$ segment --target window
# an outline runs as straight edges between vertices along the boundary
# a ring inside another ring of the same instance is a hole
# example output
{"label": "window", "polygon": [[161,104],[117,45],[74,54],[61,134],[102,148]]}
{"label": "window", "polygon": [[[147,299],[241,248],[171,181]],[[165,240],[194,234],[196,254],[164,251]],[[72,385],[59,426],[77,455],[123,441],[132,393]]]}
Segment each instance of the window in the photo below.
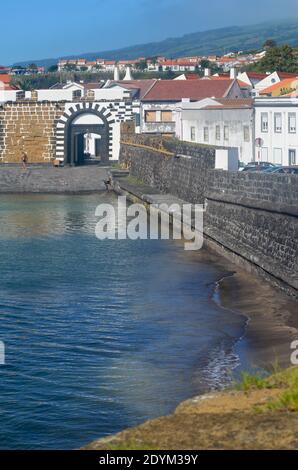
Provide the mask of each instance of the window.
{"label": "window", "polygon": [[294,149],[289,149],[289,163],[290,167],[292,165],[296,165],[296,150]]}
{"label": "window", "polygon": [[288,129],[289,133],[296,133],[296,113],[289,113],[288,118]]}
{"label": "window", "polygon": [[219,141],[220,141],[221,135],[221,130],[219,125],[217,125],[216,128],[216,140]]}
{"label": "window", "polygon": [[172,122],[172,111],[161,111],[161,121],[164,122]]}
{"label": "window", "polygon": [[195,127],[192,126],[190,129],[191,139],[191,141],[195,141],[196,139],[196,131]]}
{"label": "window", "polygon": [[224,140],[227,141],[229,140],[229,128],[228,126],[224,126]]}
{"label": "window", "polygon": [[157,115],[156,111],[145,111],[145,122],[155,122],[157,121],[156,116]]}
{"label": "window", "polygon": [[261,113],[261,132],[267,133],[268,131],[268,113]]}
{"label": "window", "polygon": [[208,127],[204,127],[204,142],[209,142],[209,129]]}
{"label": "window", "polygon": [[280,113],[274,113],[274,125],[275,133],[281,133],[282,131],[282,114]]}
{"label": "window", "polygon": [[80,90],[75,90],[72,92],[73,98],[74,100],[78,98],[81,98],[82,94],[82,91]]}
{"label": "window", "polygon": [[244,137],[244,141],[246,142],[250,142],[250,130],[249,126],[244,126],[243,129]]}
{"label": "window", "polygon": [[282,149],[280,148],[274,148],[273,151],[273,163],[276,164],[282,164]]}

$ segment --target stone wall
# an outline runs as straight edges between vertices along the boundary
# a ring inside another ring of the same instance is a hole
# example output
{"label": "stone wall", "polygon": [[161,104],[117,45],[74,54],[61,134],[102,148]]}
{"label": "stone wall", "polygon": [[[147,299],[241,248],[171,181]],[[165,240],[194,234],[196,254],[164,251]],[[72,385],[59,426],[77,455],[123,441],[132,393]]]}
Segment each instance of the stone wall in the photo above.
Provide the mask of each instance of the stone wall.
{"label": "stone wall", "polygon": [[208,170],[215,167],[215,149],[208,146],[201,146],[178,142],[173,139],[166,139],[159,136],[152,137],[147,135],[132,136],[122,134],[120,154],[120,163],[124,166],[130,169],[131,175],[164,192],[168,192],[193,203],[203,203],[205,196],[208,177]]}
{"label": "stone wall", "polygon": [[63,104],[47,103],[39,103],[32,101],[28,102],[8,103],[4,105],[0,111],[0,161],[7,163],[15,163],[20,162],[22,150],[27,153],[30,163],[40,163],[47,162],[55,157],[56,145],[56,125],[64,109]]}
{"label": "stone wall", "polygon": [[[148,136],[135,137],[134,136],[131,144],[123,143],[121,147],[121,162],[130,167],[132,175],[150,185],[164,192],[170,193],[192,203],[206,203],[204,230],[207,244],[244,267],[262,274],[266,279],[290,293],[298,297],[298,175],[231,172],[214,170],[215,148],[207,147],[169,140],[164,141],[160,138],[151,141]],[[177,158],[180,153],[183,157]]]}
{"label": "stone wall", "polygon": [[219,196],[221,201],[232,203],[241,204],[249,207],[262,209],[275,212],[281,212],[298,216],[298,177],[295,175],[271,174],[260,172],[231,172],[215,170],[210,173],[210,180],[207,192],[206,197],[217,200]]}

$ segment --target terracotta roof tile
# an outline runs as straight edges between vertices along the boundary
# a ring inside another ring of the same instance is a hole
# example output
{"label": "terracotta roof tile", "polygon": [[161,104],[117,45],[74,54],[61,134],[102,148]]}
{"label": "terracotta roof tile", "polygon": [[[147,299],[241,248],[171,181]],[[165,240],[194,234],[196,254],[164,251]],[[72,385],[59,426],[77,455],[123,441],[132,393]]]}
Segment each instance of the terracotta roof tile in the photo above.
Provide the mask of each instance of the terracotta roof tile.
{"label": "terracotta roof tile", "polygon": [[164,80],[156,81],[155,85],[150,89],[148,93],[144,96],[143,101],[173,101],[175,102],[180,101],[184,98],[192,100],[198,100],[209,97],[221,98],[225,97],[235,80],[226,79],[228,80]]}
{"label": "terracotta roof tile", "polygon": [[283,88],[290,88],[294,86],[295,86],[296,89],[298,86],[298,75],[296,78],[294,74],[294,77],[288,78],[274,84],[264,89],[259,93],[262,94],[267,94]]}

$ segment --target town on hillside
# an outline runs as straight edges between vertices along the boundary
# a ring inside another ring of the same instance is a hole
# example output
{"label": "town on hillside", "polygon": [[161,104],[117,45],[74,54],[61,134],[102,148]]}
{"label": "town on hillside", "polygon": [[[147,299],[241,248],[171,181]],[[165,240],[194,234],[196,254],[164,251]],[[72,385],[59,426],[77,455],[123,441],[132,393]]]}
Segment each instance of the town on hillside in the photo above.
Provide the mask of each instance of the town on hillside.
{"label": "town on hillside", "polygon": [[[60,60],[56,68],[62,77],[64,72],[80,71],[79,80],[61,79],[49,86],[40,86],[30,90],[20,87],[15,76],[26,74],[42,76],[46,70],[33,64],[28,68],[0,67],[0,104],[34,100],[41,102],[77,102],[84,101],[109,102],[110,109],[115,113],[116,121],[113,125],[113,137],[109,152],[109,159],[118,160],[120,133],[119,122],[131,119],[135,121],[136,133],[169,136],[185,141],[220,147],[237,149],[238,166],[242,169],[246,166],[251,170],[257,167],[256,163],[263,162],[258,168],[279,167],[295,167],[298,163],[297,119],[298,95],[298,73],[277,69],[266,70],[266,60],[270,63],[274,51],[279,48],[269,41],[265,49],[256,53],[229,53],[222,57],[213,56],[170,59],[159,57],[152,59],[140,58],[136,60],[97,60],[91,63],[84,59]],[[96,158],[96,135],[90,135],[85,138],[85,153]],[[84,78],[84,72],[108,71],[110,76],[104,79]],[[140,70],[173,75],[143,77],[139,75]],[[55,157],[64,163],[64,149],[58,146]],[[280,46],[288,60],[286,46]],[[1,161],[7,163],[7,158],[2,152]]]}

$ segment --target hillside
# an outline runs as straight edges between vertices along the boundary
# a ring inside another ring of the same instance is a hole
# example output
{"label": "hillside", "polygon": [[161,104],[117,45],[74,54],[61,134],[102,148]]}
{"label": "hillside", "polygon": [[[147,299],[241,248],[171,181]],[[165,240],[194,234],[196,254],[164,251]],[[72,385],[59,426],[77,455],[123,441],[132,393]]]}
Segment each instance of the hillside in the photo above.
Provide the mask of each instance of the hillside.
{"label": "hillside", "polygon": [[[151,56],[163,55],[174,58],[180,56],[212,54],[222,54],[229,51],[247,50],[260,48],[267,38],[273,39],[280,44],[286,43],[290,45],[298,45],[298,23],[297,19],[291,19],[246,26],[234,26],[184,35],[183,37],[169,38],[163,41],[137,45],[116,50],[95,52],[63,57],[64,58],[76,58],[83,57],[89,60],[93,60],[99,57],[104,58],[117,59],[133,59],[142,56],[150,57]],[[25,65],[34,62],[38,63],[38,65],[49,66],[57,63],[58,58],[51,58],[53,59],[29,60],[18,65]]]}

